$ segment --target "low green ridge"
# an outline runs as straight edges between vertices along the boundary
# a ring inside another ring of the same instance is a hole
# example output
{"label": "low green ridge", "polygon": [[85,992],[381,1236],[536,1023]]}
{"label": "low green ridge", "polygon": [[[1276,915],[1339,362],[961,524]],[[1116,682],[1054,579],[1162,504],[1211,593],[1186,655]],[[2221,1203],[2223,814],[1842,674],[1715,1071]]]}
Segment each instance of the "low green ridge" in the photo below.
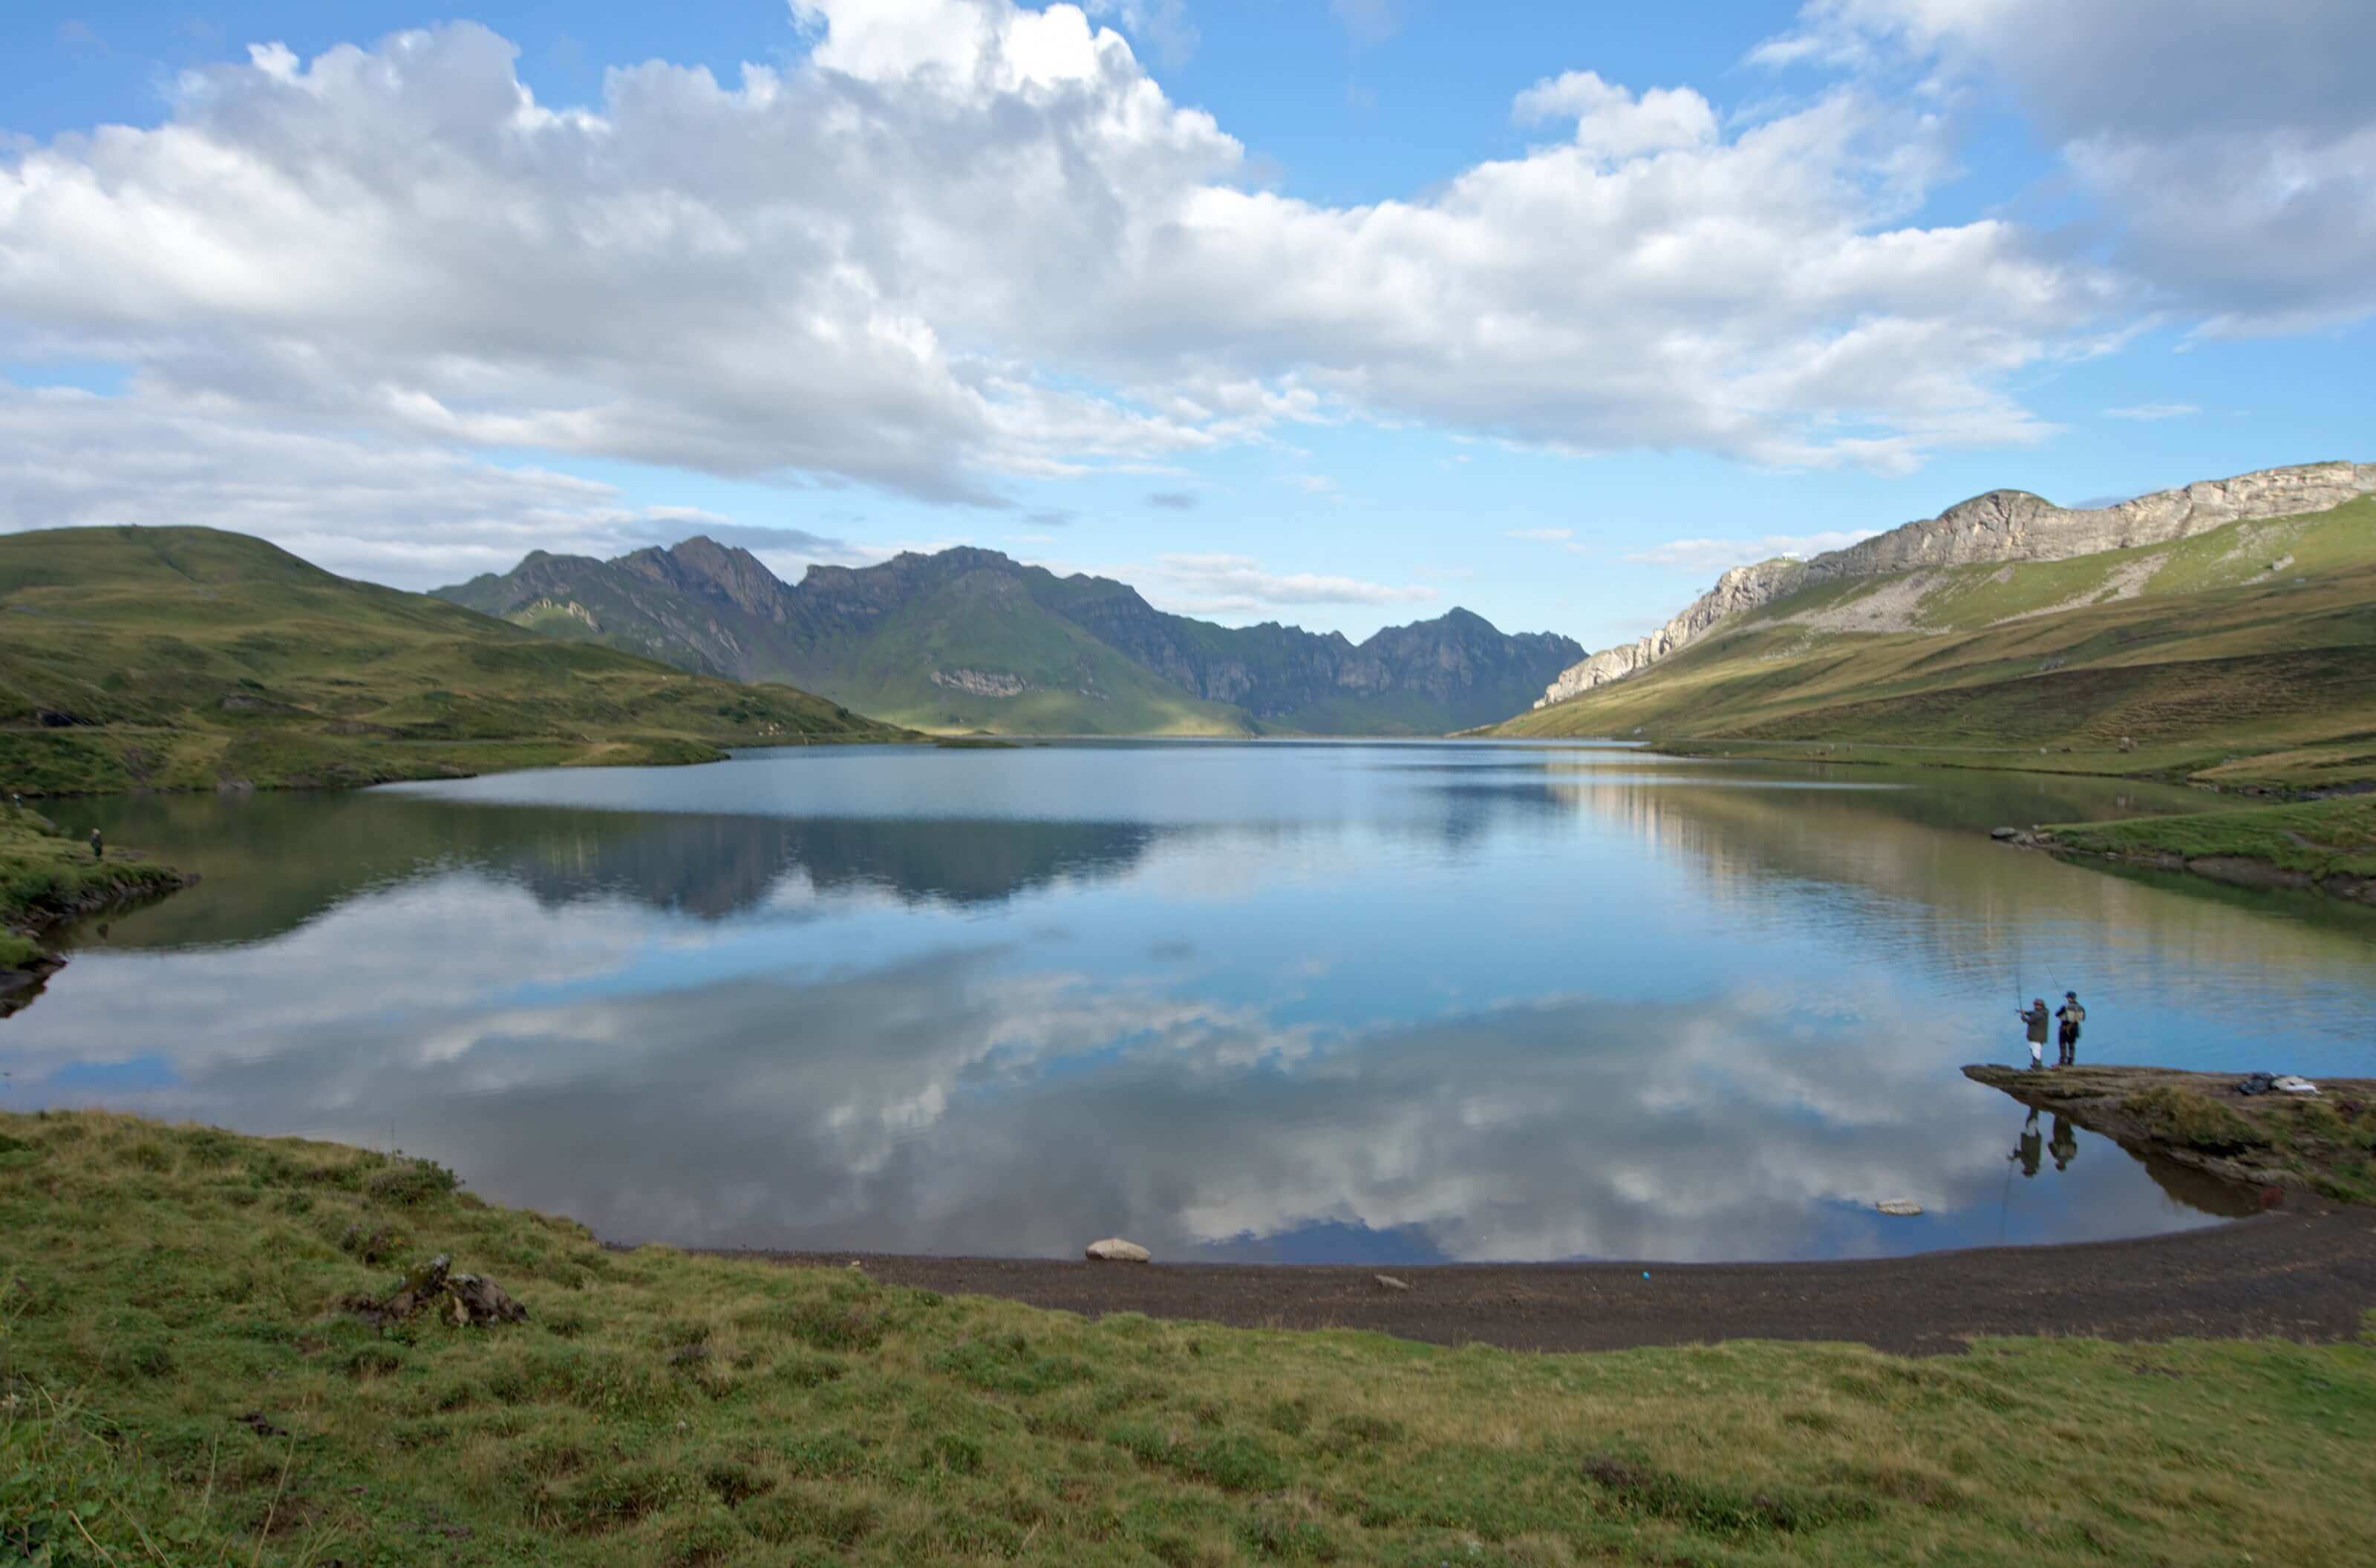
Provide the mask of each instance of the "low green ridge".
{"label": "low green ridge", "polygon": [[338,577],[258,540],[205,529],[67,529],[0,536],[0,786],[36,794],[354,784],[576,764],[694,762],[717,758],[722,746],[898,740],[898,731],[802,691],[698,677],[606,647],[556,642],[432,598]]}
{"label": "low green ridge", "polygon": [[[1968,1358],[1912,1361],[1851,1347],[1751,1343],[1580,1356],[1443,1348],[1357,1333],[1238,1330],[1122,1315],[1100,1321],[876,1284],[859,1269],[802,1270],[650,1248],[614,1253],[571,1221],[484,1206],[425,1161],[89,1112],[0,1118],[0,1551],[61,1563],[720,1564],[972,1562],[1530,1564],[1995,1562],[2005,1558],[2198,1568],[2257,1559],[2311,1568],[2364,1561],[2367,1500],[2376,1486],[2376,1344],[1981,1342]],[[403,1271],[441,1253],[521,1301],[526,1324],[465,1328],[436,1313],[378,1326],[343,1302],[386,1299]]]}
{"label": "low green ridge", "polygon": [[1752,754],[1804,756],[1806,744],[1898,749],[1873,758],[2187,778],[2228,787],[2311,790],[2376,779],[2376,497],[2316,515],[2233,524],[2182,541],[2055,562],[1930,569],[1821,586],[1759,608],[1641,673],[1497,725],[1490,733],[1527,737],[1639,735],[1661,742],[1724,742]]}

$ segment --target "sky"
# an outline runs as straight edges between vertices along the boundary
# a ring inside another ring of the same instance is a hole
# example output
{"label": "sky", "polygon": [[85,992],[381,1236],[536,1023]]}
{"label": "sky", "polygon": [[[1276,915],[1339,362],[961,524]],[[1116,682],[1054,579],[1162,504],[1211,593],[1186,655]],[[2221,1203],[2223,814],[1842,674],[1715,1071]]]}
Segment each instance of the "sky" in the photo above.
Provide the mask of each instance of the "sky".
{"label": "sky", "polygon": [[1465,605],[1510,631],[1559,631],[1597,649],[1652,629],[1730,564],[1831,548],[2002,486],[2080,505],[2289,462],[2376,457],[2376,7],[2358,0],[1721,0],[1685,6],[1488,0],[683,0],[671,6],[553,0],[18,0],[0,14],[0,530],[87,524],[203,524],[262,535],[335,571],[418,589],[508,567],[530,548],[607,555],[700,532],[755,550],[779,575],[964,542],[1131,581],[1160,606],[1238,624],[1274,619],[1355,636]]}

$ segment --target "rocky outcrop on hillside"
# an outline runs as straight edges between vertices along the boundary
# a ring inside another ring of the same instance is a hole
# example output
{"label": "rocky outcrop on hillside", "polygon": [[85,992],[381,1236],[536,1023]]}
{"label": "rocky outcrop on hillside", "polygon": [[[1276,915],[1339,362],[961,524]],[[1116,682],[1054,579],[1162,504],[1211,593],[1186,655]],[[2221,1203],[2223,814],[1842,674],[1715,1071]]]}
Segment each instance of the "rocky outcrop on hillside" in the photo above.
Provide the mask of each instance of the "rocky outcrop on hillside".
{"label": "rocky outcrop on hillside", "polygon": [[1539,709],[1626,677],[1665,658],[1740,614],[1814,584],[1955,564],[2057,560],[2180,540],[2237,521],[2322,512],[2376,492],[2376,464],[2332,462],[2269,469],[2149,494],[2108,508],[2065,509],[2025,491],[1997,490],[1960,504],[1935,517],[1805,561],[1776,560],[1728,571],[1711,590],[1654,633],[1634,642],[1595,654],[1563,671],[1533,706]]}

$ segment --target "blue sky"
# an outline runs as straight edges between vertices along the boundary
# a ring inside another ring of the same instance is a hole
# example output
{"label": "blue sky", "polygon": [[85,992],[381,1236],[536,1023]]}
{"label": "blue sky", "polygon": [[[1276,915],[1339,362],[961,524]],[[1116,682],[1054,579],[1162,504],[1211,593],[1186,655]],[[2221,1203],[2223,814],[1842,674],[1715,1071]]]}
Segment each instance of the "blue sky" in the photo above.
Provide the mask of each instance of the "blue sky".
{"label": "blue sky", "polygon": [[1083,18],[993,0],[775,0],[650,6],[113,3],[18,4],[0,18],[0,526],[200,521],[265,534],[335,569],[417,588],[500,566],[532,546],[604,552],[705,529],[758,548],[778,571],[962,541],[1131,579],[1168,608],[1352,633],[1468,605],[1510,630],[1556,629],[1596,647],[1646,630],[1732,563],[1840,542],[2004,484],[2077,503],[2292,461],[2374,457],[2366,363],[2376,340],[2376,114],[2347,65],[2376,47],[2376,9],[2339,0],[2182,0],[2145,19],[2110,0],[1853,0],[1652,7],[1351,0],[1099,0]]}

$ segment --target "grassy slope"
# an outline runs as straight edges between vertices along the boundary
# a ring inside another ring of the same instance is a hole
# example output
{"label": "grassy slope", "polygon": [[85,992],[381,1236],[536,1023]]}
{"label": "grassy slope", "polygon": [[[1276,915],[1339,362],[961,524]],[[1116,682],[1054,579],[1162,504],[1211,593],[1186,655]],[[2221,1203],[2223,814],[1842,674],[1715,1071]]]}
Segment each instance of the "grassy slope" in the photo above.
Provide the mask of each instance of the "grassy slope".
{"label": "grassy slope", "polygon": [[[941,732],[985,730],[1006,734],[1247,735],[1257,728],[1242,709],[1201,700],[1141,667],[1060,615],[1033,603],[1018,584],[978,574],[903,606],[862,641],[813,672],[818,685],[894,722]],[[1019,676],[1031,688],[1015,697],[980,695],[934,683],[930,672],[967,669]]]}
{"label": "grassy slope", "polygon": [[95,861],[87,842],[62,834],[37,814],[0,804],[0,970],[20,969],[42,955],[30,932],[92,905],[171,891],[183,884],[180,873],[118,849]]}
{"label": "grassy slope", "polygon": [[[55,792],[363,782],[557,764],[705,760],[721,744],[892,739],[895,731],[806,693],[694,677],[605,647],[553,642],[430,598],[336,577],[255,539],[198,529],[79,529],[0,536],[0,779],[27,791]],[[42,710],[74,716],[72,727],[43,727]]]}
{"label": "grassy slope", "polygon": [[[2043,747],[2054,765],[2093,771],[2177,773],[2221,783],[2314,787],[2376,778],[2376,498],[2311,517],[2235,525],[2179,543],[2054,563],[1953,568],[1931,574],[1917,616],[1932,632],[1839,632],[1790,622],[1795,615],[1847,609],[1904,579],[1831,585],[1777,603],[1636,677],[1508,721],[1496,733],[1530,736],[1627,734],[1764,743],[1810,741],[1915,748],[1920,759],[2031,766]],[[2136,597],[2110,600],[2118,576],[2138,582]]]}
{"label": "grassy slope", "polygon": [[[1966,1360],[1911,1362],[1858,1348],[1755,1344],[1578,1357],[1443,1349],[1372,1336],[1244,1331],[1123,1317],[1101,1322],[876,1285],[858,1271],[797,1271],[650,1249],[616,1255],[570,1222],[480,1206],[431,1168],[328,1146],[255,1140],[92,1113],[0,1119],[0,1531],[39,1528],[74,1562],[314,1562],[366,1552],[374,1563],[756,1563],[1016,1560],[1052,1563],[1997,1562],[2003,1557],[2169,1565],[2358,1562],[2376,1470],[2376,1348],[2199,1343],[2132,1348],[2082,1341],[1992,1341]],[[441,1250],[527,1303],[527,1325],[480,1331],[423,1320],[382,1336],[334,1305]]]}
{"label": "grassy slope", "polygon": [[2334,873],[2376,877],[2376,796],[2358,796],[2316,802],[2159,818],[2052,826],[2045,829],[2058,847],[2089,853],[2144,857],[2230,857],[2262,861],[2319,879]]}

